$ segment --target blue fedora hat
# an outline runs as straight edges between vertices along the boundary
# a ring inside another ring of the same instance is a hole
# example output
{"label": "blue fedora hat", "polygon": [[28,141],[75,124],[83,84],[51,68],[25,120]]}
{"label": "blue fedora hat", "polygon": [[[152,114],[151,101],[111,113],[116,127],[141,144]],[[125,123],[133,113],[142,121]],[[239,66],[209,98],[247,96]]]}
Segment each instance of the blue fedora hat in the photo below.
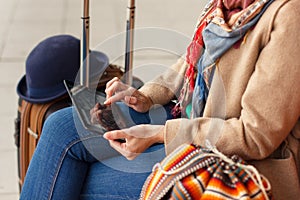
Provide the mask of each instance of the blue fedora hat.
{"label": "blue fedora hat", "polygon": [[[21,98],[33,103],[46,103],[67,93],[62,80],[74,81],[80,67],[80,40],[70,35],[55,35],[57,36],[52,36],[40,42],[29,54],[26,60],[26,74],[22,77],[17,86],[17,93]],[[94,60],[91,67],[94,74],[102,73],[109,63],[107,56],[100,52],[93,53],[90,59]]]}

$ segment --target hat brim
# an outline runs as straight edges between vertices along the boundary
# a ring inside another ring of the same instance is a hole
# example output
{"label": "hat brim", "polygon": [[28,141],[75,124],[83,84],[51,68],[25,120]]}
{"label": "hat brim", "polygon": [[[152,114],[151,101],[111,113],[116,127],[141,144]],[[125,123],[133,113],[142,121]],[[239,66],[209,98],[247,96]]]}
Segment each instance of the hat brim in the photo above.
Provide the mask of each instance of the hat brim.
{"label": "hat brim", "polygon": [[[27,89],[26,79],[26,75],[24,75],[19,82],[17,86],[17,94],[23,99],[31,103],[45,103],[50,102],[50,101],[55,99],[67,93],[66,89],[62,89],[61,91],[56,91],[58,92],[54,95],[50,97],[44,98],[34,98],[27,95],[28,87]],[[63,81],[62,84],[63,86]]]}
{"label": "hat brim", "polygon": [[[61,82],[62,86],[60,90],[58,90],[56,94],[46,98],[40,98],[30,97],[28,94],[28,89],[26,81],[26,75],[24,75],[19,82],[17,86],[17,94],[23,99],[31,103],[46,103],[51,101],[68,93],[63,85],[63,81]],[[106,68],[109,64],[109,59],[106,54],[103,53],[98,51],[91,51],[90,54],[92,56],[91,61],[96,67],[95,69],[93,68],[89,69],[91,70],[90,78],[93,79],[101,77]],[[101,67],[98,66],[100,65]]]}

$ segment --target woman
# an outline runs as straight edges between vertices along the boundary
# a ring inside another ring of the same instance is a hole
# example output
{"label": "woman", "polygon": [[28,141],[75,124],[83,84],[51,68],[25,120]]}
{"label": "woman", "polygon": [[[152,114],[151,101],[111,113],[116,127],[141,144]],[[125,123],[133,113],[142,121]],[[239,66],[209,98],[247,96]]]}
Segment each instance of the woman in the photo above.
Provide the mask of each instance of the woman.
{"label": "woman", "polygon": [[[166,73],[146,84],[138,91],[123,84],[116,78],[107,83],[107,106],[121,99],[138,113],[148,111],[154,104],[165,105],[177,95],[180,103],[172,109],[174,115],[182,114],[182,118],[167,120],[164,125],[138,125],[127,129],[111,131],[104,134],[104,138],[75,128],[71,108],[54,113],[46,123],[43,134],[29,168],[20,199],[80,199],[126,199],[137,199],[141,188],[153,164],[165,156],[160,147],[164,147],[167,154],[182,143],[193,143],[203,145],[207,139],[226,155],[237,154],[256,166],[270,181],[275,199],[297,199],[300,194],[299,178],[300,164],[300,123],[299,119],[300,111],[299,79],[300,75],[300,38],[298,31],[300,27],[299,0],[213,0],[207,6],[202,14],[193,39],[187,50],[185,59],[181,59]],[[94,119],[99,120],[99,111],[97,105],[91,113]],[[106,140],[115,151],[108,147]],[[124,143],[116,139],[125,139]],[[124,156],[117,156],[117,152]]]}

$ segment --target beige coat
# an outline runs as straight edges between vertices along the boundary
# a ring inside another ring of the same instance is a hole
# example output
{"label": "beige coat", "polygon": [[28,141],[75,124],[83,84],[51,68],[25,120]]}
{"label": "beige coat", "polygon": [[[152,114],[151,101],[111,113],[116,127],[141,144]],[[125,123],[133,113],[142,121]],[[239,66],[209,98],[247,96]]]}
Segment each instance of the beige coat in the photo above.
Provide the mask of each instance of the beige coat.
{"label": "beige coat", "polygon": [[[209,139],[222,152],[228,155],[237,154],[256,166],[271,182],[275,199],[290,200],[300,199],[300,142],[300,41],[300,0],[275,0],[265,12],[254,28],[245,36],[242,44],[238,47],[233,47],[222,56],[217,64],[217,66],[203,117],[191,120],[187,119],[168,120],[165,126],[165,138],[166,152],[169,153],[181,143],[193,143],[204,145],[204,140]],[[183,60],[179,60],[167,73],[146,84],[141,91],[147,95],[157,104],[164,104],[178,94],[182,85],[182,78],[187,66]]]}

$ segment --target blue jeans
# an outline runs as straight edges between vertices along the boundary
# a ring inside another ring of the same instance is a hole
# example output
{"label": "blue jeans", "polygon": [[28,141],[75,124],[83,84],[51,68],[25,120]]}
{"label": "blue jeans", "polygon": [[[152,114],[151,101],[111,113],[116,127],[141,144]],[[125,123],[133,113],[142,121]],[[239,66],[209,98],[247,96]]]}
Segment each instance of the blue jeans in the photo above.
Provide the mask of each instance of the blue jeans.
{"label": "blue jeans", "polygon": [[[81,125],[77,118],[73,108],[67,108],[56,112],[49,117],[45,122],[43,132],[27,172],[25,180],[20,197],[21,200],[41,200],[56,199],[54,200],[101,199],[138,199],[142,187],[144,182],[151,171],[154,164],[162,160],[165,155],[163,144],[154,145],[131,162],[127,160],[112,148],[110,147],[108,142],[100,135],[85,130]],[[131,111],[130,113],[132,118],[138,118],[139,123],[144,123],[142,114]],[[150,119],[146,116],[144,120]]]}

